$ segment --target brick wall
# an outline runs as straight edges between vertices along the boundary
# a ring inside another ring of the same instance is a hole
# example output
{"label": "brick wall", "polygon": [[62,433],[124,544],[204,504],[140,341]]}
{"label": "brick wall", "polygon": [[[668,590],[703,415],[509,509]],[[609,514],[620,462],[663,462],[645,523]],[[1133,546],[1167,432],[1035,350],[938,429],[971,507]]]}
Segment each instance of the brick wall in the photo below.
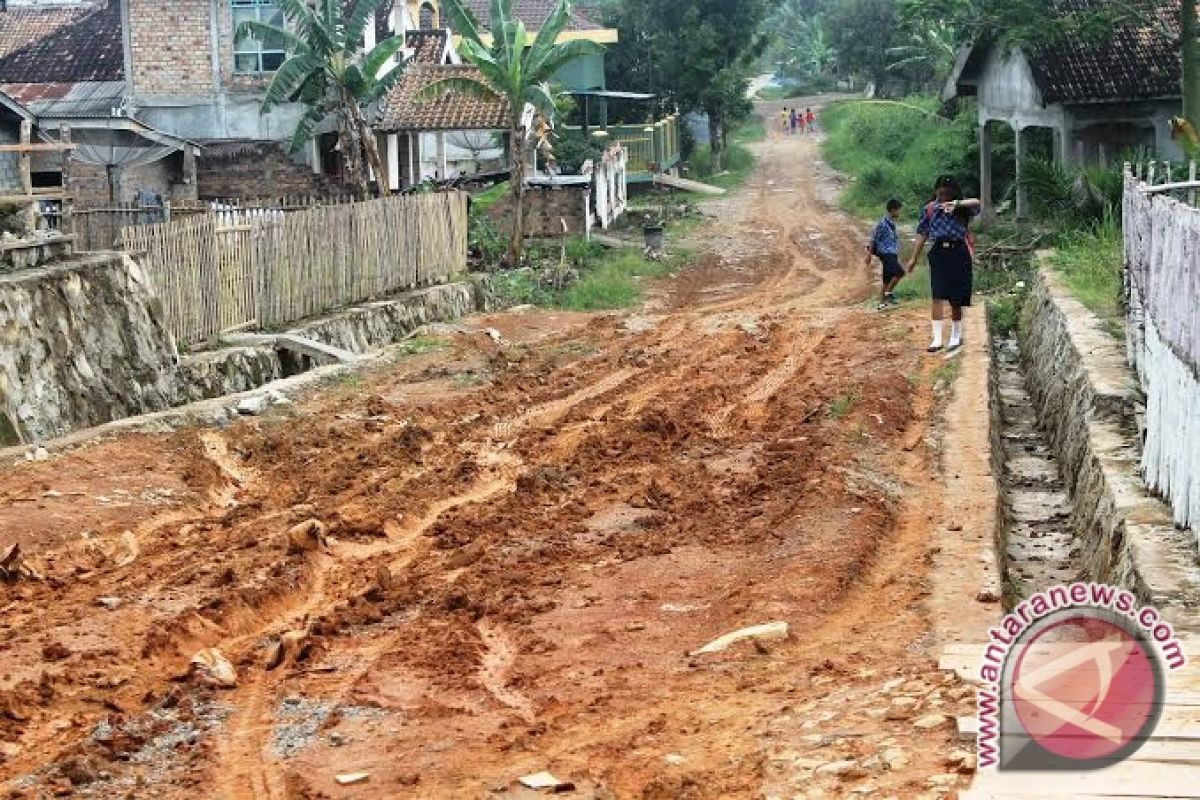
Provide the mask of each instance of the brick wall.
{"label": "brick wall", "polygon": [[[170,201],[196,200],[196,185],[182,183],[182,154],[176,154],[148,165],[124,169],[119,179],[119,196],[115,198],[117,202],[135,202],[139,190],[144,189],[156,193]],[[84,207],[104,206],[110,201],[108,173],[104,167],[73,162],[71,168],[71,185],[76,203]]]}
{"label": "brick wall", "polygon": [[133,65],[133,87],[135,95],[203,95],[212,93],[211,39],[209,14],[210,0],[129,0],[130,40]]}
{"label": "brick wall", "polygon": [[[586,186],[548,187],[534,186],[528,188],[525,197],[527,235],[531,237],[557,237],[562,235],[562,226],[560,220],[565,220],[570,235],[584,235],[587,231],[587,206],[591,188]],[[499,220],[510,216],[511,202],[506,195],[502,200],[496,203],[489,212],[492,217]]]}
{"label": "brick wall", "polygon": [[[211,54],[211,0],[129,0],[132,54],[135,92],[138,96],[173,95],[209,95],[213,93]],[[272,76],[268,74],[240,74],[235,72],[233,16],[229,0],[217,0],[218,49],[222,87],[229,92],[258,94],[266,90]]]}
{"label": "brick wall", "polygon": [[222,86],[229,91],[236,92],[263,93],[271,80],[273,74],[251,74],[235,72],[234,46],[234,32],[232,14],[232,6],[227,0],[218,3],[219,46]]}
{"label": "brick wall", "polygon": [[313,173],[309,166],[292,161],[283,143],[255,142],[238,146],[221,155],[202,155],[197,161],[197,188],[199,198],[271,197],[293,195],[323,195],[337,189],[329,179]]}
{"label": "brick wall", "polygon": [[[19,155],[15,153],[1,153],[0,158],[0,188],[5,193],[15,194],[21,192],[21,179],[19,165]],[[20,139],[18,130],[0,126],[0,143],[16,143]]]}

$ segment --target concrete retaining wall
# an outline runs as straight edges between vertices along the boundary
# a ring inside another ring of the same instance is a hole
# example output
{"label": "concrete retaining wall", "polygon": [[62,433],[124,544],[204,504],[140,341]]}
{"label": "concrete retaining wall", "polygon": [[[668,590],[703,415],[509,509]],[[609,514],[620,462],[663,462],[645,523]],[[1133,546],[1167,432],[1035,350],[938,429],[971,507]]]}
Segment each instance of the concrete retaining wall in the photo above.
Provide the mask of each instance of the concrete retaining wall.
{"label": "concrete retaining wall", "polygon": [[[161,308],[142,269],[132,260],[112,252],[81,257],[50,267],[0,275],[0,447],[48,441],[96,425],[255,389],[313,367],[312,361],[269,347],[234,347],[180,356],[163,322]],[[451,321],[478,310],[491,310],[499,304],[487,276],[474,276],[469,280],[419,290],[301,323],[288,332],[361,355],[392,345],[427,323]]]}
{"label": "concrete retaining wall", "polygon": [[1139,445],[1134,421],[1139,402],[1132,374],[1126,365],[1123,345],[1102,330],[1097,318],[1069,294],[1051,271],[1039,271],[1021,315],[1021,350],[1030,394],[1059,462],[1060,470],[1076,505],[1072,524],[1083,547],[1081,558],[1088,579],[1129,587],[1144,601],[1157,605],[1180,627],[1200,629],[1200,576],[1195,539],[1173,525],[1169,508],[1148,493],[1138,475]]}

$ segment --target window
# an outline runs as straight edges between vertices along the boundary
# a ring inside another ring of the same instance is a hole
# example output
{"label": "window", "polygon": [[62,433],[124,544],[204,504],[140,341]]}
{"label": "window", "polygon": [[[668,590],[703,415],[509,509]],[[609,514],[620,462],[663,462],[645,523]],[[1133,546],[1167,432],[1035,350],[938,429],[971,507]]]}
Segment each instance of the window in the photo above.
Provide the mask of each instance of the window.
{"label": "window", "polygon": [[[234,48],[235,71],[239,73],[261,73],[272,72],[278,69],[286,59],[284,44],[278,37],[267,37],[264,41],[249,36],[235,40]],[[235,32],[242,22],[255,21],[282,28],[285,24],[285,18],[282,11],[275,5],[274,0],[231,0],[233,24]]]}
{"label": "window", "polygon": [[434,6],[429,3],[425,3],[420,6],[419,13],[419,25],[421,29],[434,29],[437,25],[437,12]]}

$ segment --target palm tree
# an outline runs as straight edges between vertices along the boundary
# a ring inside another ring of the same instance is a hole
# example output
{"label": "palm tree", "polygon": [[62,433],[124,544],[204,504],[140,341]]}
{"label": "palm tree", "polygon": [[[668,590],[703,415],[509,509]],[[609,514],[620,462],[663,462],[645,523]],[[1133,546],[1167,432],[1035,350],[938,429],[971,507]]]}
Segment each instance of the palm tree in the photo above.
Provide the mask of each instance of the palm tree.
{"label": "palm tree", "polygon": [[260,109],[264,115],[281,103],[297,101],[305,106],[304,114],[298,122],[291,141],[291,152],[298,152],[313,139],[317,126],[329,115],[336,115],[344,175],[361,190],[366,188],[368,178],[364,163],[373,171],[383,194],[388,194],[386,173],[373,132],[366,120],[363,109],[380,100],[393,87],[403,71],[399,65],[381,75],[390,60],[404,47],[404,36],[389,37],[363,55],[366,25],[375,25],[376,12],[387,0],[358,0],[352,4],[337,0],[275,0],[287,20],[286,29],[255,21],[242,21],[235,36],[282,42],[289,56],[275,73]]}
{"label": "palm tree", "polygon": [[475,97],[500,98],[508,102],[509,114],[510,189],[513,209],[513,224],[507,258],[510,266],[518,265],[523,251],[525,226],[524,209],[526,154],[525,108],[530,105],[550,119],[555,116],[555,101],[548,82],[564,66],[577,58],[603,53],[603,47],[590,41],[578,40],[559,43],[558,38],[570,20],[571,0],[559,0],[541,27],[532,45],[528,46],[525,25],[512,13],[512,0],[492,0],[489,42],[478,19],[460,0],[445,0],[443,7],[454,29],[461,37],[460,51],[464,59],[479,69],[481,78],[445,78],[430,83],[419,95],[427,99],[452,91]]}

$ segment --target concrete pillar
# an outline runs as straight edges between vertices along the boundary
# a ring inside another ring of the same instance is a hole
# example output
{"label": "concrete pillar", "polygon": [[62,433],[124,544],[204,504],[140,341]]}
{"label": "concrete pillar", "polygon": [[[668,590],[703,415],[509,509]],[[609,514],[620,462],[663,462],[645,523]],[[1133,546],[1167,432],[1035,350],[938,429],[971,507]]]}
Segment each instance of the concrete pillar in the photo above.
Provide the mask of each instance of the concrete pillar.
{"label": "concrete pillar", "polygon": [[993,206],[993,193],[992,154],[993,143],[989,125],[986,121],[979,129],[980,163],[979,181],[980,185],[980,199],[983,204],[985,213],[990,213]]}
{"label": "concrete pillar", "polygon": [[437,137],[437,160],[440,180],[448,180],[447,156],[446,149],[445,132],[438,132]]}
{"label": "concrete pillar", "polygon": [[387,164],[389,187],[392,191],[396,191],[400,189],[400,163],[399,140],[398,134],[394,133],[390,133],[387,137]]}
{"label": "concrete pillar", "polygon": [[1024,162],[1027,152],[1027,139],[1019,126],[1014,125],[1015,141],[1016,185],[1016,216],[1018,221],[1026,220],[1028,213],[1028,201],[1027,192],[1022,183]]}
{"label": "concrete pillar", "polygon": [[416,138],[418,134],[410,130],[406,135],[408,142],[409,170],[408,180],[410,186],[417,185],[421,180],[418,170],[417,163],[417,151]]}
{"label": "concrete pillar", "polygon": [[321,175],[323,170],[320,145],[318,136],[316,136],[309,142],[311,168],[314,174]]}

